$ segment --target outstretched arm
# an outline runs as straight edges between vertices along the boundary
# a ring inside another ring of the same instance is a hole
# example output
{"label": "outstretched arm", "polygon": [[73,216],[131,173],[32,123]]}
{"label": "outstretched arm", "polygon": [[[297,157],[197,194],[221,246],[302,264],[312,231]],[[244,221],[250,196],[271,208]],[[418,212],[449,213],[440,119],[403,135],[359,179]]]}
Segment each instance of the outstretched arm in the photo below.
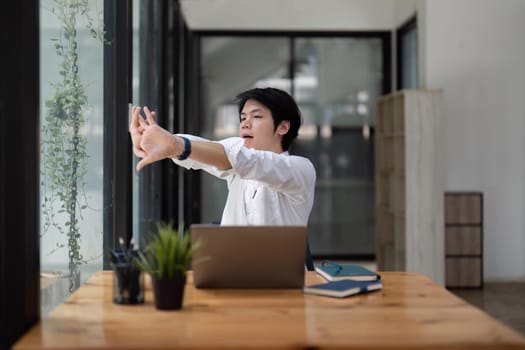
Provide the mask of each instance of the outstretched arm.
{"label": "outstretched arm", "polygon": [[[177,158],[184,150],[184,142],[182,138],[172,134],[158,125],[155,120],[155,113],[150,111],[147,107],[143,108],[147,119],[143,119],[140,115],[141,107],[133,107],[133,111],[132,120],[130,126],[130,133],[132,138],[134,154],[142,159],[136,166],[137,172],[145,166],[159,160],[167,158]],[[223,146],[219,143],[208,141],[191,141],[192,149],[189,158],[200,162],[214,166],[220,170],[226,170],[232,167],[225,153]]]}

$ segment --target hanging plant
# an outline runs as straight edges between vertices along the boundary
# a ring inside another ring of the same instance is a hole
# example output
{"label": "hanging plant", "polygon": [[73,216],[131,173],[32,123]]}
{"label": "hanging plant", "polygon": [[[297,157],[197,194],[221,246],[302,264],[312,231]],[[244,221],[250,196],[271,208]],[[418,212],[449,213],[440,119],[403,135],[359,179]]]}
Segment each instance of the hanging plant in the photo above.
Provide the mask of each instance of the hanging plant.
{"label": "hanging plant", "polygon": [[[86,91],[80,77],[78,63],[78,36],[77,30],[78,22],[83,19],[91,36],[105,44],[105,31],[95,29],[94,20],[89,15],[89,0],[54,0],[51,11],[61,24],[58,38],[53,39],[56,54],[60,57],[59,70],[60,81],[51,84],[55,92],[45,102],[46,111],[42,134],[41,150],[42,154],[42,185],[45,190],[42,203],[43,209],[44,233],[52,226],[61,234],[67,236],[67,244],[57,243],[57,249],[67,245],[70,286],[70,293],[75,289],[79,265],[85,263],[80,247],[81,236],[79,222],[82,218],[82,211],[88,206],[84,191],[86,180],[88,155],[86,151],[87,137],[82,129],[85,124],[84,110],[87,105]],[[103,28],[99,19],[96,28]]]}

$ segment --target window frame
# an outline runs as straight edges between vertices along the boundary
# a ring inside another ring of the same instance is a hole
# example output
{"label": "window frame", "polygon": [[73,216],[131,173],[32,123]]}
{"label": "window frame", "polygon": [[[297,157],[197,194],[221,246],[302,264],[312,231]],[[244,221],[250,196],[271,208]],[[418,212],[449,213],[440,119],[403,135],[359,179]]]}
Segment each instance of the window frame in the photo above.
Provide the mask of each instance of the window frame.
{"label": "window frame", "polygon": [[409,19],[396,30],[396,69],[396,89],[401,91],[404,87],[403,76],[404,71],[402,61],[403,63],[403,38],[406,34],[412,30],[416,30],[417,35],[417,15],[415,15]]}
{"label": "window frame", "polygon": [[40,108],[39,103],[40,70],[39,65],[39,0],[30,0],[22,2],[3,2],[0,11],[1,40],[3,45],[10,48],[10,54],[4,57],[0,70],[2,78],[0,84],[0,311],[0,328],[2,332],[0,339],[0,348],[10,348],[15,341],[40,318],[40,252],[40,220],[39,121]]}
{"label": "window frame", "polygon": [[118,1],[104,0],[104,20],[107,39],[110,43],[104,46],[104,72],[103,76],[104,92],[104,134],[103,161],[104,165],[103,196],[103,269],[110,269],[109,252],[119,245],[119,236],[127,241],[131,239],[132,180],[131,175],[132,160],[131,155],[131,143],[128,131],[128,111],[128,104],[131,100],[131,80],[132,76],[131,65],[132,32],[131,27],[131,0],[122,0]]}
{"label": "window frame", "polygon": [[[295,55],[294,47],[296,38],[376,38],[380,39],[383,46],[382,58],[384,66],[384,78],[382,84],[382,93],[386,94],[392,91],[392,31],[325,31],[321,32],[315,31],[276,31],[256,30],[252,31],[222,30],[217,31],[213,30],[195,30],[190,32],[195,37],[194,42],[196,47],[193,52],[192,62],[201,62],[201,39],[205,37],[223,36],[238,37],[273,37],[288,38],[290,45],[290,52],[289,75],[291,80],[293,78]],[[185,188],[192,189],[186,192],[184,202],[184,208],[190,208],[189,213],[185,213],[186,222],[188,225],[192,223],[200,223],[201,215],[200,211],[201,185],[201,177],[199,172],[192,172],[184,175],[186,176]],[[193,98],[190,104],[194,110],[192,113],[186,114],[188,129],[185,131],[191,134],[200,134],[201,117],[203,113],[200,102],[200,85],[194,82],[200,82],[200,67],[197,67],[197,71],[189,70],[193,77],[193,84],[198,86],[186,86],[186,89]],[[373,259],[374,256],[365,254],[358,256],[352,256],[352,258],[367,259]],[[374,126],[370,132],[374,132]],[[292,95],[293,93],[293,83],[292,85]]]}

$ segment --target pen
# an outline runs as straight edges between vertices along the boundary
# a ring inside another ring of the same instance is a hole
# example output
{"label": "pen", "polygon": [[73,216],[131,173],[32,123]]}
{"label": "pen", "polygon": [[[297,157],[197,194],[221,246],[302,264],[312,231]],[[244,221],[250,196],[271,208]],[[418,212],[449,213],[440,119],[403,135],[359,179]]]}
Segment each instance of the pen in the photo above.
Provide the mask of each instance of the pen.
{"label": "pen", "polygon": [[257,192],[257,189],[256,189],[253,194],[252,199],[254,199]]}

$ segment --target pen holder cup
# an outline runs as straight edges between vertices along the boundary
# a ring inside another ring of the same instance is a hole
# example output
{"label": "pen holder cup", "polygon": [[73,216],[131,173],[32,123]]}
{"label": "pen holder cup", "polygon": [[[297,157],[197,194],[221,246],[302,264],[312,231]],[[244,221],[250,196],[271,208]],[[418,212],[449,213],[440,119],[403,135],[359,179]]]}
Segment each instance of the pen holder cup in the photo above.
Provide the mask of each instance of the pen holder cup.
{"label": "pen holder cup", "polygon": [[140,304],[144,303],[144,278],[143,274],[133,263],[123,262],[112,264],[113,270],[113,303],[118,304]]}

